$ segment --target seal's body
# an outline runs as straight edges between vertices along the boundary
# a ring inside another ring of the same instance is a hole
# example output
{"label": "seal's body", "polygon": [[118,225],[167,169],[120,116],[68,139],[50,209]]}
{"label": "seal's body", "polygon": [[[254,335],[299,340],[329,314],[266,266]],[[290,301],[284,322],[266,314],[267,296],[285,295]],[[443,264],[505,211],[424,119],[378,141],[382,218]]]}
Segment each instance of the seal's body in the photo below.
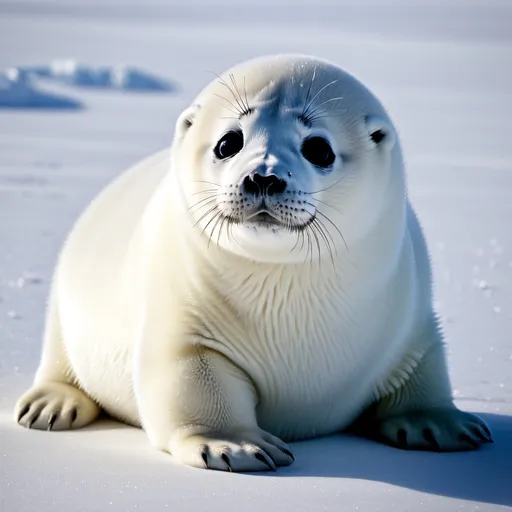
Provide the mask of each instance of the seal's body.
{"label": "seal's body", "polygon": [[406,449],[467,450],[491,439],[488,427],[477,417],[457,410],[452,402],[440,331],[432,308],[430,264],[422,232],[407,198],[401,153],[394,127],[377,99],[355,79],[331,64],[304,56],[273,56],[240,65],[206,88],[178,120],[172,151],[156,154],[116,180],[91,204],[71,232],[58,262],[50,300],[43,353],[34,388],[19,400],[16,411],[18,421],[25,426],[54,429],[76,428],[92,422],[101,408],[123,421],[143,427],[154,445],[190,465],[219,469],[256,470],[288,464],[294,459],[285,442],[336,432],[349,427],[356,432]]}

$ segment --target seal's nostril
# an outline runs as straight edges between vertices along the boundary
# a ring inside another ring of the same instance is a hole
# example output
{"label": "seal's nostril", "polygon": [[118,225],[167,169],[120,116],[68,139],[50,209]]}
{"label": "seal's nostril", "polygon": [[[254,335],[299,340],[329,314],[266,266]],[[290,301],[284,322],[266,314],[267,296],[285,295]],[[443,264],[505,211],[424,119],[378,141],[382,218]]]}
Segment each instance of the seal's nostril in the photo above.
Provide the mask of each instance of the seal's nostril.
{"label": "seal's nostril", "polygon": [[250,176],[246,176],[243,181],[242,184],[242,189],[245,194],[252,195],[260,195],[261,193],[260,187],[258,183]]}
{"label": "seal's nostril", "polygon": [[287,182],[279,178],[275,175],[267,175],[263,176],[257,173],[253,175],[245,177],[242,184],[243,190],[246,194],[255,195],[262,195],[271,196],[283,193],[287,186]]}

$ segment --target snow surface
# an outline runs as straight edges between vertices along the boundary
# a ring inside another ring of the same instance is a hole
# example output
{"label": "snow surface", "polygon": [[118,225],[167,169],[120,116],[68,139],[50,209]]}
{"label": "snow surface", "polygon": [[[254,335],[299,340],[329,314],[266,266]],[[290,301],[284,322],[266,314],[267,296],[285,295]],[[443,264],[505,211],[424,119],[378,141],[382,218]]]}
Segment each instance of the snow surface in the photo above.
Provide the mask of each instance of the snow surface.
{"label": "snow surface", "polygon": [[[17,109],[0,110],[0,508],[1,512],[36,511],[260,511],[492,511],[512,507],[512,93],[512,3],[508,0],[316,0],[312,5],[290,0],[211,1],[133,0],[0,0],[0,69],[38,65],[68,56],[98,67],[125,62],[168,78],[180,86],[179,94],[161,95],[114,93],[108,90],[71,88],[58,84],[44,84],[49,94],[77,97],[88,109],[60,111]],[[107,420],[80,431],[52,434],[17,428],[11,417],[15,398],[29,386],[39,358],[45,298],[57,252],[69,227],[88,201],[112,178],[142,157],[169,144],[177,114],[214,75],[242,59],[273,52],[306,52],[329,59],[348,69],[371,87],[386,105],[399,128],[408,166],[410,193],[426,232],[434,263],[437,306],[444,319],[454,391],[459,407],[481,413],[493,429],[495,444],[473,453],[443,454],[404,452],[345,435],[293,444],[297,463],[274,474],[236,475],[192,469],[176,465],[170,456],[151,449],[143,432]]]}

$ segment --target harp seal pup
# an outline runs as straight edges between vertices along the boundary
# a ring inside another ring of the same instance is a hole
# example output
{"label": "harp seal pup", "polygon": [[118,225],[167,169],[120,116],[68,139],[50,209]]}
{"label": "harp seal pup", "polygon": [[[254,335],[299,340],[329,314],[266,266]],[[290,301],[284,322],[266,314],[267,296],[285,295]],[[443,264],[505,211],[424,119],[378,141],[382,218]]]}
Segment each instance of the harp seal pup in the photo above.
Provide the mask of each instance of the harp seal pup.
{"label": "harp seal pup", "polygon": [[480,418],[457,409],[452,400],[441,331],[432,307],[430,263],[422,231],[407,198],[402,155],[395,128],[377,98],[355,78],[333,64],[308,56],[280,55],[260,58],[237,66],[206,87],[178,119],[171,151],[160,152],[119,177],[93,201],[76,223],[60,254],[50,295],[41,361],[33,387],[17,401],[15,419],[26,428],[59,430],[82,427],[94,421],[101,409],[121,420],[144,429],[155,448],[170,452],[178,462],[198,467],[234,471],[265,470],[292,464],[293,455],[286,442],[326,435],[347,429],[400,448],[444,451],[469,450],[491,440],[489,429]]}

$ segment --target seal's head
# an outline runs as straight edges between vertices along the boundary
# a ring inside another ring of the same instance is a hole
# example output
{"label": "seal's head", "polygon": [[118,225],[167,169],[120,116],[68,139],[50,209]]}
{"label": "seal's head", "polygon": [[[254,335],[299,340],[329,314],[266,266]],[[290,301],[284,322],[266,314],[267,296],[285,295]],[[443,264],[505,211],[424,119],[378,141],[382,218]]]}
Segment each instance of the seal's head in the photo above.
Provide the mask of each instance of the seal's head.
{"label": "seal's head", "polygon": [[401,156],[394,127],[380,103],[360,82],[336,66],[311,57],[280,55],[253,60],[235,67],[211,83],[178,119],[172,158],[179,171],[179,188],[196,226],[208,239],[229,251],[257,261],[296,263],[332,257],[346,250],[384,221],[391,203],[403,210],[405,195]]}

